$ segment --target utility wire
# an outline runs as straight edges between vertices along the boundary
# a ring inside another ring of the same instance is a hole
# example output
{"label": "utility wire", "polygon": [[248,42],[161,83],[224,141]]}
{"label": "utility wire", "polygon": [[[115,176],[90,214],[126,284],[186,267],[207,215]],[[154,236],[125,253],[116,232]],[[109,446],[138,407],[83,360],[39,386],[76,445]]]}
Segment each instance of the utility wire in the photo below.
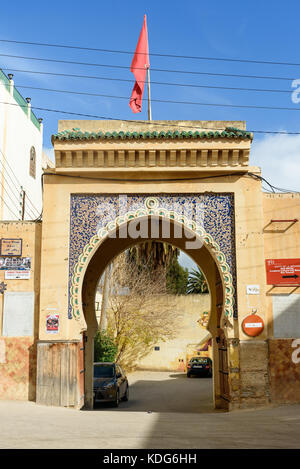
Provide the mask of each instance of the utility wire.
{"label": "utility wire", "polygon": [[[187,105],[213,106],[236,107],[248,108],[252,109],[253,108],[279,110],[294,110],[292,111],[300,110],[299,108],[280,107],[276,107],[249,105],[235,105],[212,103],[203,103],[195,101],[185,101],[169,100],[157,99],[153,98],[152,101],[155,102],[174,104]],[[76,91],[56,89],[37,87],[30,86],[18,85],[18,88],[23,89],[30,89],[39,91],[43,91],[59,93],[66,94],[80,95],[96,97],[101,97],[115,99],[129,100],[130,98],[127,96],[110,95],[98,93],[92,93]],[[207,88],[211,88],[210,86]]]}
{"label": "utility wire", "polygon": [[[8,161],[8,160],[1,149],[0,147],[0,151],[2,155],[4,160],[5,160],[6,164],[10,170],[14,177],[17,183],[20,187],[20,189],[16,186],[9,174],[7,170],[6,171],[6,172],[9,177],[11,181],[17,189],[18,193],[21,189],[22,191],[22,186],[18,180]],[[37,209],[26,193],[25,195],[26,197],[35,211],[38,213],[39,213]],[[18,105],[19,104],[11,103],[3,103],[6,104]],[[4,168],[3,162],[1,160],[2,166]]]}
{"label": "utility wire", "polygon": [[[245,63],[274,65],[295,66],[300,66],[300,63],[288,62],[275,61],[259,60],[245,59],[235,58],[213,57],[205,56],[193,56],[173,54],[149,53],[150,56],[157,57],[167,57],[181,59],[202,60],[215,61],[236,62]],[[4,39],[0,39],[0,42],[12,43],[19,44],[49,47],[72,49],[89,51],[110,53],[123,54],[128,54],[133,55],[136,51],[118,50],[108,49],[87,47],[71,45],[61,44],[46,43],[23,41]],[[144,53],[138,53],[144,55]]]}
{"label": "utility wire", "polygon": [[[200,88],[213,89],[218,89],[235,91],[260,92],[265,92],[282,93],[291,94],[291,90],[267,89],[253,88],[231,87],[222,86],[206,85],[194,85]],[[45,88],[23,85],[17,85],[18,88],[31,89],[46,91],[51,91],[68,93],[85,95],[98,96],[106,96],[106,95],[94,93],[79,92],[66,90],[61,90]],[[154,82],[154,84],[163,84],[167,85],[170,83],[164,83]],[[9,83],[3,85],[8,89],[10,85]],[[129,97],[120,97],[120,98],[129,100]],[[157,101],[162,102],[169,102],[171,101],[159,100]],[[177,84],[178,86],[188,86],[190,85],[185,85]],[[192,104],[189,102],[179,102],[181,103]],[[158,100],[153,99],[154,102]],[[110,95],[106,97],[111,97]],[[175,86],[176,84],[172,84]]]}
{"label": "utility wire", "polygon": [[2,197],[1,193],[0,196],[3,202],[10,212],[15,217],[19,220],[20,216],[21,215],[16,215],[11,209],[4,199],[4,197]]}
{"label": "utility wire", "polygon": [[[151,121],[144,121],[125,119],[82,113],[41,107],[31,106],[31,109],[41,110],[47,112],[51,112],[63,114],[72,115],[83,117],[87,117],[104,120],[120,121],[143,125],[159,126],[160,127],[164,126],[169,127],[182,128],[187,130],[194,129],[199,130],[199,126],[185,126],[168,123],[159,122]],[[257,130],[246,130],[249,132],[264,134],[271,134],[294,135],[300,135],[300,132],[273,131]],[[248,108],[250,106],[244,106],[220,104],[210,104],[204,103],[200,105],[207,106],[244,107]],[[16,106],[23,107],[27,108],[27,106],[16,103],[12,103],[0,101],[0,104]],[[218,130],[223,131],[226,129],[222,128],[207,128],[206,126],[205,130],[209,130],[214,131]],[[285,108],[270,108],[273,109],[281,109],[285,110]],[[292,108],[286,108],[289,110],[295,110]],[[257,108],[256,106],[251,108]],[[258,107],[264,109],[264,107]],[[300,109],[296,110],[300,111]]]}
{"label": "utility wire", "polygon": [[[4,192],[6,193],[8,197],[15,209],[17,209],[17,213],[19,211],[20,207],[21,206],[16,205],[16,203],[12,198],[10,194],[6,188],[3,182],[1,181],[0,183],[3,188]],[[18,202],[19,204],[19,199]]]}
{"label": "utility wire", "polygon": [[[94,76],[89,75],[73,74],[53,72],[37,71],[20,69],[2,68],[2,70],[33,74],[39,74],[44,75],[65,77],[74,78],[79,78],[99,80],[108,81],[115,81],[120,82],[133,83],[133,79],[127,79],[110,77]],[[159,85],[180,87],[195,88],[202,88],[223,89],[244,91],[267,92],[287,93],[291,94],[291,90],[265,89],[234,87],[230,87],[207,85],[191,84],[177,83],[167,82],[151,81],[151,85]],[[144,84],[144,81],[140,81],[138,82]]]}
{"label": "utility wire", "polygon": [[[46,176],[57,176],[62,177],[82,179],[89,180],[95,180],[115,182],[144,182],[148,183],[159,182],[173,182],[188,181],[205,180],[218,178],[223,177],[230,177],[234,176],[247,177],[253,178],[262,182],[265,182],[271,189],[272,193],[276,193],[275,192],[276,187],[263,177],[257,174],[245,170],[240,172],[228,173],[216,174],[209,176],[187,176],[172,178],[144,178],[146,179],[122,178],[97,176],[93,177],[81,176],[70,174],[52,173],[48,173],[44,172],[42,175],[42,179]],[[299,191],[284,189],[285,192],[294,193],[300,193]]]}
{"label": "utility wire", "polygon": [[[233,74],[210,72],[206,72],[172,69],[168,69],[152,68],[151,66],[151,71],[159,72],[174,73],[186,74],[199,75],[220,76],[225,77],[248,78],[253,79],[269,79],[276,80],[293,81],[296,77],[289,77],[267,76],[256,75],[238,74]],[[73,65],[90,66],[106,68],[121,69],[129,70],[132,68],[130,66],[126,66],[111,64],[104,64],[83,62],[64,60],[46,58],[25,56],[14,55],[8,54],[0,54],[0,56],[14,58],[30,60],[69,64]],[[143,68],[133,67],[137,70]]]}

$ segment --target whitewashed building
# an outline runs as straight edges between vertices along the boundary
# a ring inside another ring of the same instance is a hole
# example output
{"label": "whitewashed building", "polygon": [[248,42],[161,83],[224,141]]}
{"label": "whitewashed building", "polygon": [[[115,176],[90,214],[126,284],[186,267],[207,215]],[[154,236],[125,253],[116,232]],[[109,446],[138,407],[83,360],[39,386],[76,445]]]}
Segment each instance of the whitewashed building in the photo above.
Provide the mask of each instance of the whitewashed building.
{"label": "whitewashed building", "polygon": [[42,120],[37,118],[31,109],[30,98],[24,98],[14,86],[13,75],[9,74],[8,78],[0,69],[0,220],[33,220],[39,217],[42,207],[42,193],[41,178],[43,162],[42,144],[43,140],[43,129]]}

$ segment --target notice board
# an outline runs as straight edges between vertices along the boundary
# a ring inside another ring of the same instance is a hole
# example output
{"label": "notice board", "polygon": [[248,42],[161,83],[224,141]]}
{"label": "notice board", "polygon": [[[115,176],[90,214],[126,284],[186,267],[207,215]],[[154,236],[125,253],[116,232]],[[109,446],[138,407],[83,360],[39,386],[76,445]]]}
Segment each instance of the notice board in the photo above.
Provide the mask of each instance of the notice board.
{"label": "notice board", "polygon": [[34,292],[5,292],[4,295],[3,322],[3,336],[13,337],[28,336],[33,336],[34,326]]}

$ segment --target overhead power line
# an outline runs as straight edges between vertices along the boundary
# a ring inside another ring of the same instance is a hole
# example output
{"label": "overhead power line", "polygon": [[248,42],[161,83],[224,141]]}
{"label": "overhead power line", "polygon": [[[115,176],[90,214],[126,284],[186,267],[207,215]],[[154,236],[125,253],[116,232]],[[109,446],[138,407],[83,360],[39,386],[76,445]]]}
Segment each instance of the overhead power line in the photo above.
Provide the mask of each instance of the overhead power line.
{"label": "overhead power line", "polygon": [[[127,100],[131,99],[128,96],[110,95],[99,93],[82,92],[78,91],[57,89],[37,87],[32,86],[18,85],[18,89],[30,89],[40,91],[52,92],[66,94],[76,95],[80,95],[94,97],[101,97],[113,99],[118,99]],[[196,105],[205,106],[207,103],[203,103],[195,101],[188,101],[168,100],[152,98],[152,102],[156,102],[173,104],[188,105]],[[259,106],[258,108],[262,109],[293,110],[300,110],[297,108],[271,107],[263,106]],[[236,107],[249,107],[246,105],[225,105],[223,106]],[[208,104],[210,106],[222,106],[222,104]],[[257,108],[253,105],[249,105],[250,108]],[[7,87],[10,85],[6,85]]]}
{"label": "overhead power line", "polygon": [[[151,81],[151,85],[159,85],[180,87],[197,88],[201,88],[222,89],[244,91],[261,92],[286,93],[291,94],[291,90],[265,89],[235,87],[231,87],[208,85],[191,84],[179,83],[165,82]],[[93,76],[89,75],[73,74],[53,72],[37,71],[20,69],[2,68],[2,70],[33,74],[37,74],[55,76],[65,77],[72,78],[79,78],[99,80],[108,81],[113,81],[122,82],[133,83],[133,79],[128,79],[111,77]]]}
{"label": "overhead power line", "polygon": [[[161,127],[164,126],[169,127],[182,128],[188,130],[192,129],[199,130],[199,126],[184,126],[175,124],[159,122],[151,121],[144,121],[125,119],[118,118],[91,114],[81,113],[70,111],[61,110],[48,108],[32,106],[32,109],[41,110],[47,112],[51,112],[77,116],[105,120],[113,120],[133,123],[141,125],[146,125],[157,126]],[[275,131],[265,130],[248,130],[248,132],[264,134],[271,134],[294,135],[300,135],[300,132]],[[16,106],[27,107],[17,103],[1,102],[0,100],[0,104]],[[224,128],[207,128],[206,126],[205,130],[209,130],[214,131],[219,130],[223,132]],[[210,105],[210,104],[203,103],[203,106]],[[232,106],[230,105],[224,105],[227,106]]]}
{"label": "overhead power line", "polygon": [[[5,167],[7,175],[14,186],[17,189],[18,193],[22,190],[22,186],[18,180],[8,161],[8,160],[1,149],[0,147],[0,152],[2,155],[8,168],[9,168],[11,173],[16,181],[17,185],[14,182],[6,168]],[[39,213],[37,209],[26,193],[26,198],[34,210],[38,213]],[[34,213],[30,207],[28,207],[29,211],[30,209],[32,213],[34,217],[35,217]],[[3,170],[3,175],[4,173],[4,165],[2,161],[1,162]],[[4,104],[10,104],[17,105],[19,104],[10,103],[6,103]]]}
{"label": "overhead power line", "polygon": [[[286,62],[266,60],[255,60],[251,59],[231,58],[218,57],[200,56],[195,56],[172,54],[153,53],[149,53],[150,56],[157,57],[167,57],[172,58],[183,59],[215,61],[236,62],[245,63],[274,65],[295,66],[300,66],[300,63],[294,62]],[[4,39],[0,39],[0,42],[12,43],[19,44],[39,46],[46,47],[50,47],[72,49],[89,51],[109,53],[120,54],[128,54],[133,55],[136,51],[118,50],[109,49],[101,48],[96,48],[63,44],[44,43],[38,42],[23,41]]]}
{"label": "overhead power line", "polygon": [[[296,77],[288,77],[268,76],[240,74],[232,74],[212,72],[194,71],[186,70],[170,69],[152,68],[151,66],[151,71],[163,72],[170,73],[189,74],[196,75],[231,77],[239,78],[262,79],[282,80],[287,81],[293,81]],[[0,54],[0,56],[14,58],[30,60],[38,61],[42,61],[56,63],[61,63],[73,65],[89,66],[106,68],[119,69],[130,70],[131,66],[126,66],[111,64],[104,64],[74,61],[55,59],[37,57],[25,56],[14,55],[8,54]],[[137,66],[135,69],[139,69]]]}

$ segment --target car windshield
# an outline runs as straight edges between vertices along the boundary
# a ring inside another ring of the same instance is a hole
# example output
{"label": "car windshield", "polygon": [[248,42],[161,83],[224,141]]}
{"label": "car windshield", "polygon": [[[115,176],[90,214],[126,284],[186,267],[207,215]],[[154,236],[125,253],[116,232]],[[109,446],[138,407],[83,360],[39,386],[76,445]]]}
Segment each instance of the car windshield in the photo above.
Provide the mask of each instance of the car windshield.
{"label": "car windshield", "polygon": [[110,378],[114,377],[114,373],[115,369],[113,365],[95,365],[94,368],[94,377],[97,378]]}
{"label": "car windshield", "polygon": [[193,363],[207,364],[208,363],[208,359],[207,358],[195,357],[197,358],[192,358],[190,362]]}

